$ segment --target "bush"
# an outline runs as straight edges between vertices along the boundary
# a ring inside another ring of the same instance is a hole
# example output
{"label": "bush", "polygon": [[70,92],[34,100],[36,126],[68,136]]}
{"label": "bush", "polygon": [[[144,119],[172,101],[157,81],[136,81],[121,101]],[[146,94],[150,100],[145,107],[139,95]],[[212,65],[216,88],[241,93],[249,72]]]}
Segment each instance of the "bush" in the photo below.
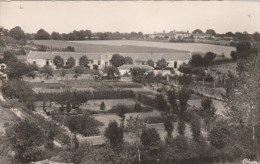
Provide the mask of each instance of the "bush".
{"label": "bush", "polygon": [[124,111],[124,113],[128,113],[141,112],[149,112],[153,111],[153,109],[149,107],[140,106],[138,110],[134,107],[136,106],[128,106],[120,104],[117,105],[112,107],[113,108],[107,111],[110,113],[117,113],[121,110],[123,109]]}

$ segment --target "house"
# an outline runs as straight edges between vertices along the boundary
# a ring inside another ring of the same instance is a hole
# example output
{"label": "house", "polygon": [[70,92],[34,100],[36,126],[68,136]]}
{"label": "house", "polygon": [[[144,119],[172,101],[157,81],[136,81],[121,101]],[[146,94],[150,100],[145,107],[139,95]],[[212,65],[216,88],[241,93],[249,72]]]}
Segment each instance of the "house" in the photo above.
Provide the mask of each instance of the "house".
{"label": "house", "polygon": [[193,38],[198,39],[208,39],[212,38],[212,34],[202,33],[197,33],[199,32],[195,33],[192,34]]}
{"label": "house", "polygon": [[169,35],[169,39],[172,39],[179,40],[187,39],[192,35],[188,32],[190,31],[176,31],[174,30],[170,32]]}
{"label": "house", "polygon": [[138,53],[138,56],[133,54],[133,55],[130,56],[133,58],[134,64],[139,65],[147,65],[147,61],[150,59],[151,61],[152,59],[154,63],[154,67],[156,67],[159,60],[161,60],[163,57],[167,62],[167,67],[175,69],[177,69],[184,63],[188,63],[190,58],[191,58],[191,53],[189,52],[179,52],[177,53]]}
{"label": "house", "polygon": [[98,66],[98,69],[102,69],[105,66],[109,66],[111,65],[110,60],[112,56],[112,54],[105,53],[105,54],[95,53],[91,53],[71,52],[46,52],[30,51],[28,55],[27,54],[27,59],[26,59],[28,63],[35,64],[39,66],[40,67],[44,67],[42,66],[48,65],[54,68],[56,68],[56,67],[53,62],[55,56],[59,56],[64,59],[64,66],[68,65],[67,60],[71,57],[73,57],[75,60],[75,66],[78,66],[79,64],[79,58],[86,55],[89,61],[89,66],[92,70],[95,64],[96,65]]}
{"label": "house", "polygon": [[148,72],[153,70],[154,68],[150,66],[146,65],[140,65],[132,64],[134,65],[127,64],[125,64],[119,67],[118,68],[118,69],[120,73],[120,75],[124,75],[130,73],[130,70],[134,68],[137,68],[144,69]]}

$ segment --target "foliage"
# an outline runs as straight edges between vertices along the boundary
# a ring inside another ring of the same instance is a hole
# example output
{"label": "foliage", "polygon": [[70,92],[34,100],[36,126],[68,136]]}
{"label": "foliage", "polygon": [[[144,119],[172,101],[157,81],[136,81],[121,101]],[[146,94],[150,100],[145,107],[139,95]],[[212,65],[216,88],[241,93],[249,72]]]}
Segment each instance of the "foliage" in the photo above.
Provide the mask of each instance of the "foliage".
{"label": "foliage", "polygon": [[84,68],[81,66],[77,66],[74,68],[74,72],[79,75],[83,73],[84,72]]}
{"label": "foliage", "polygon": [[210,130],[210,123],[214,121],[216,118],[216,110],[217,110],[214,106],[211,98],[205,98],[201,100],[201,107],[202,107],[199,111],[200,116],[204,119],[206,126],[206,130]]}
{"label": "foliage", "polygon": [[143,145],[147,148],[151,148],[158,145],[160,141],[160,138],[159,133],[155,130],[157,129],[151,128],[148,128],[144,129],[140,137],[140,139]]}
{"label": "foliage", "polygon": [[207,29],[205,33],[208,34],[210,34],[214,36],[215,34],[216,36],[216,34],[215,30],[211,29]]}
{"label": "foliage", "polygon": [[64,65],[64,59],[60,56],[55,56],[53,60],[54,65],[58,68],[56,69],[62,68]]}
{"label": "foliage", "polygon": [[164,127],[167,133],[167,138],[172,138],[172,133],[174,129],[173,121],[173,117],[171,116],[166,116],[165,120],[164,121]]}
{"label": "foliage", "polygon": [[65,125],[67,125],[70,130],[74,133],[78,133],[84,135],[84,136],[88,136],[99,135],[99,129],[98,127],[103,124],[102,123],[96,120],[92,117],[91,117],[89,113],[85,112],[82,116],[72,116],[74,115],[69,116],[68,120],[66,121]]}
{"label": "foliage", "polygon": [[234,61],[237,61],[237,52],[235,51],[231,51],[231,54],[230,55]]}
{"label": "foliage", "polygon": [[88,67],[89,61],[87,56],[81,56],[79,59],[79,65],[84,67]]}
{"label": "foliage", "polygon": [[166,113],[170,112],[169,111],[169,107],[168,104],[163,95],[164,94],[158,94],[157,96],[156,94],[155,103],[156,103],[156,107],[157,109]]}
{"label": "foliage", "polygon": [[107,77],[111,77],[114,78],[120,74],[119,69],[118,71],[117,67],[111,66],[105,66],[103,72],[105,74],[107,74]]}
{"label": "foliage", "polygon": [[43,29],[39,29],[41,30],[38,30],[34,37],[36,40],[47,40],[51,39],[51,37],[49,33]]}
{"label": "foliage", "polygon": [[195,34],[193,33],[197,34],[196,33],[202,34],[204,32],[202,30],[198,29],[195,30],[191,33]]}
{"label": "foliage", "polygon": [[19,80],[11,80],[13,81],[4,82],[2,87],[2,91],[4,95],[5,96],[11,99],[13,98],[17,98],[20,102],[27,102],[33,99],[33,91],[27,82],[26,82]]}
{"label": "foliage", "polygon": [[38,155],[40,155],[41,151],[39,147],[44,144],[44,138],[43,131],[35,124],[26,120],[15,123],[6,129],[6,135],[9,143],[10,143],[12,148],[15,152],[15,157],[19,162],[26,163],[31,161],[40,160],[39,157],[42,158]]}
{"label": "foliage", "polygon": [[125,56],[125,64],[133,64],[133,59],[131,57],[127,56],[126,58]]}
{"label": "foliage", "polygon": [[67,67],[70,68],[74,67],[75,66],[75,62],[76,62],[74,58],[73,57],[69,57],[67,61]]}
{"label": "foliage", "polygon": [[24,39],[25,38],[25,34],[23,30],[22,31],[21,27],[17,26],[13,28],[9,31],[9,35],[15,39],[17,40]]}
{"label": "foliage", "polygon": [[100,110],[104,111],[105,109],[105,104],[102,100],[102,102],[100,106]]}
{"label": "foliage", "polygon": [[162,70],[163,68],[164,70],[167,66],[167,63],[165,59],[163,58],[161,59],[157,62],[157,67]]}
{"label": "foliage", "polygon": [[123,131],[122,127],[119,127],[118,123],[116,121],[113,121],[109,122],[108,126],[105,131],[104,134],[105,137],[110,141],[111,145],[115,146],[119,145],[123,143]]}
{"label": "foliage", "polygon": [[201,137],[201,119],[199,115],[195,113],[194,113],[192,117],[191,124],[190,122],[191,128],[191,130],[193,139],[195,142],[199,142]]}
{"label": "foliage", "polygon": [[246,41],[242,41],[238,43],[236,47],[237,52],[238,54],[242,54],[243,52],[247,52],[251,50],[252,48],[252,44],[251,46],[250,42]]}
{"label": "foliage", "polygon": [[190,61],[190,63],[192,66],[193,67],[198,67],[203,65],[203,57],[199,54],[195,54],[193,55],[192,56],[192,57]]}
{"label": "foliage", "polygon": [[230,138],[231,132],[228,124],[226,123],[228,122],[221,121],[220,123],[219,121],[212,131],[210,131],[209,138],[210,144],[217,148],[218,149],[220,149],[226,146],[231,142]]}
{"label": "foliage", "polygon": [[185,86],[189,86],[191,84],[192,80],[192,76],[191,75],[183,74],[184,75],[179,75],[178,78],[179,84]]}
{"label": "foliage", "polygon": [[118,54],[114,54],[112,57],[110,63],[111,61],[112,66],[117,67],[121,66],[121,65],[125,64],[125,58],[122,56]]}
{"label": "foliage", "polygon": [[154,61],[152,59],[148,59],[146,63],[148,65],[152,67],[154,67]]}
{"label": "foliage", "polygon": [[40,69],[39,71],[40,73],[45,75],[48,80],[49,75],[50,76],[53,76],[53,68],[50,66],[45,65],[45,66]]}
{"label": "foliage", "polygon": [[57,32],[55,32],[55,31],[51,33],[51,38],[54,40],[60,40],[61,39],[61,35]]}

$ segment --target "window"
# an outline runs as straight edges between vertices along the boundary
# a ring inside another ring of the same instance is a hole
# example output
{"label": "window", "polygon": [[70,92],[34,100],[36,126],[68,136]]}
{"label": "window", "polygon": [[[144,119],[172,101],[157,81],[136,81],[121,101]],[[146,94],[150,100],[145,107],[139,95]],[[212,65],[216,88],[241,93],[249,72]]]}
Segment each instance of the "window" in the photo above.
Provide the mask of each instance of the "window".
{"label": "window", "polygon": [[46,60],[46,65],[49,66],[49,60]]}
{"label": "window", "polygon": [[102,64],[101,63],[101,61],[98,61],[98,65]]}

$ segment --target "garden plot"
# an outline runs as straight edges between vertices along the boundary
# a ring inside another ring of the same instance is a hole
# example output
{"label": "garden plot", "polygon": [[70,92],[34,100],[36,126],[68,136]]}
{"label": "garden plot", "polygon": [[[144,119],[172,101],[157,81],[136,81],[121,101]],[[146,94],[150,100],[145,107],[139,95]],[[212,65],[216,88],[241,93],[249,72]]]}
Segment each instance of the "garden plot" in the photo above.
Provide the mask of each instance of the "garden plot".
{"label": "garden plot", "polygon": [[134,106],[136,101],[132,99],[106,99],[102,100],[89,100],[88,102],[81,106],[84,109],[86,109],[94,111],[100,111],[100,106],[103,101],[105,105],[105,110],[109,110],[114,106],[119,105],[117,104],[122,104],[128,106]]}

